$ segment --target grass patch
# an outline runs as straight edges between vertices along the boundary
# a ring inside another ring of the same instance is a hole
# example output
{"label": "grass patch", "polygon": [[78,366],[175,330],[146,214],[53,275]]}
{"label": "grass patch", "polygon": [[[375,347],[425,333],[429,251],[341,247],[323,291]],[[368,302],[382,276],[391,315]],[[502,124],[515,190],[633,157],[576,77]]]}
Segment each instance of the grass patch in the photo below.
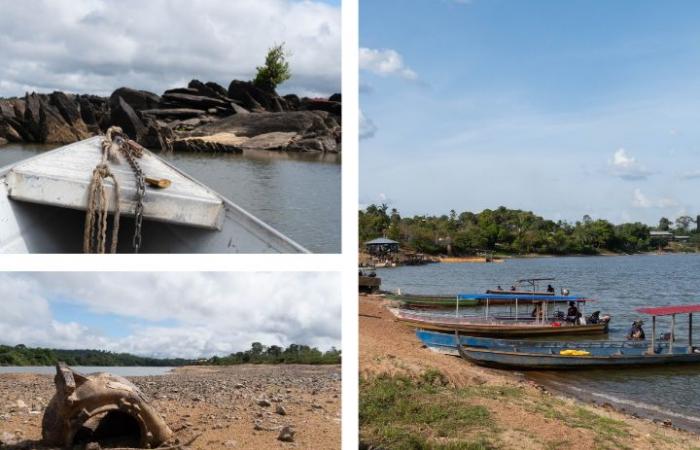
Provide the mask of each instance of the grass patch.
{"label": "grass patch", "polygon": [[404,376],[391,376],[385,375],[369,379],[363,379],[360,383],[360,424],[364,441],[369,445],[395,449],[448,449],[483,450],[496,448],[492,441],[482,433],[486,431],[493,431],[495,426],[490,413],[486,407],[472,404],[467,396],[459,394],[459,390],[448,387],[448,381],[442,373],[434,369],[429,369],[415,379]]}
{"label": "grass patch", "polygon": [[595,413],[583,407],[572,407],[557,399],[549,399],[538,403],[535,407],[535,411],[542,414],[547,418],[561,421],[574,428],[581,428],[591,430],[595,432],[594,444],[596,449],[626,449],[631,448],[625,444],[625,440],[630,437],[629,428],[628,424],[622,421],[609,418]]}

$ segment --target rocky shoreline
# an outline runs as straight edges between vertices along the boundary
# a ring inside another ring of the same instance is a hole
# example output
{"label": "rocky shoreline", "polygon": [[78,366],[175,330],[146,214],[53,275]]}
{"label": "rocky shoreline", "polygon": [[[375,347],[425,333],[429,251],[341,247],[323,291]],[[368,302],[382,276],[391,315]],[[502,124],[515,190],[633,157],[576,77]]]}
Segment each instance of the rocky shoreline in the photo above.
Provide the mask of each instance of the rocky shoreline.
{"label": "rocky shoreline", "polygon": [[[154,376],[126,377],[147,395],[174,433],[173,444],[186,443],[197,437],[187,448],[195,449],[260,448],[340,448],[341,428],[341,409],[340,405],[341,383],[339,366],[269,365],[242,365],[238,366],[197,366],[180,368],[166,375]],[[2,374],[0,378],[0,448],[49,450],[41,445],[41,423],[43,412],[55,390],[52,376],[31,374]],[[83,446],[74,446],[82,450]]]}
{"label": "rocky shoreline", "polygon": [[111,126],[119,126],[132,138],[145,147],[159,150],[222,152],[239,153],[246,150],[268,150],[298,152],[324,152],[337,153],[341,151],[341,126],[342,106],[340,93],[327,98],[301,98],[293,94],[280,96],[273,90],[262,89],[247,81],[233,80],[227,89],[216,83],[193,80],[185,87],[166,90],[162,95],[126,87],[117,88],[109,97],[63,93],[59,91],[48,94],[28,93],[22,98],[0,99],[0,145],[7,143],[35,143],[65,145],[102,133]]}

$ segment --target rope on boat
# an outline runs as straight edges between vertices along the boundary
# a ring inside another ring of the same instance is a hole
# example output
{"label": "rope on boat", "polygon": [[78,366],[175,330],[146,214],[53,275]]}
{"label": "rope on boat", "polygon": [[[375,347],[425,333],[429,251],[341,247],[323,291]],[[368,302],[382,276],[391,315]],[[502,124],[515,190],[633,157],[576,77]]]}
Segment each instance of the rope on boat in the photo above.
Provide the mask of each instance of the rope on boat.
{"label": "rope on boat", "polygon": [[110,253],[116,253],[118,238],[120,211],[120,193],[118,181],[108,167],[108,160],[115,160],[118,144],[112,140],[112,133],[119,133],[123,131],[118,127],[110,127],[107,131],[101,146],[102,153],[100,162],[93,171],[92,178],[88,190],[88,201],[84,232],[83,253],[97,253],[104,254],[106,249],[107,231],[108,201],[104,181],[107,177],[112,179],[114,186],[114,194],[115,210],[111,240]]}
{"label": "rope on boat", "polygon": [[118,181],[109,168],[109,161],[119,162],[118,154],[121,153],[128,162],[134,173],[136,184],[135,229],[133,241],[134,252],[138,252],[141,245],[141,225],[143,214],[143,200],[145,193],[144,175],[135,158],[141,158],[144,148],[129,138],[120,127],[112,126],[106,132],[101,144],[101,161],[93,171],[91,182],[88,188],[88,201],[84,233],[83,248],[84,253],[106,253],[107,232],[108,202],[105,184],[105,178],[111,178],[113,182],[115,208],[110,249],[110,253],[116,253],[117,248],[120,216],[120,189]]}

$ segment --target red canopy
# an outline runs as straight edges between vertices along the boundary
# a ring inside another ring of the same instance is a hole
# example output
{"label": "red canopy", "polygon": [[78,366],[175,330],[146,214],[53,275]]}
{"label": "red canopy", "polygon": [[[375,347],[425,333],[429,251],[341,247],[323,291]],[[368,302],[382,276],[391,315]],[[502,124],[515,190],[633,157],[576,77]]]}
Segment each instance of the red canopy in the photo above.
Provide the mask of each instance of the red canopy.
{"label": "red canopy", "polygon": [[638,312],[650,315],[659,316],[677,314],[684,314],[700,312],[700,305],[681,305],[677,306],[656,307],[652,308],[642,308],[635,310]]}

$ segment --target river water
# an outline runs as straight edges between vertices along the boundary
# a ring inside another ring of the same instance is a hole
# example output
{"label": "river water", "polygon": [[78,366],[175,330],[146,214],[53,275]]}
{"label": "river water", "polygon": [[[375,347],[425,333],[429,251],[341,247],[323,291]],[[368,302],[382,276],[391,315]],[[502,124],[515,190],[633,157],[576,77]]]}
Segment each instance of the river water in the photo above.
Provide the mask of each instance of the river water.
{"label": "river water", "polygon": [[[71,366],[71,369],[84,374],[88,374],[98,372],[108,372],[116,375],[128,377],[133,376],[147,376],[162,375],[171,371],[173,367],[136,366],[130,367],[121,366],[117,367],[85,366]],[[57,372],[55,366],[0,366],[0,374],[15,373],[29,373],[47,375],[53,375]]]}
{"label": "river water", "polygon": [[[632,321],[643,317],[634,310],[639,307],[700,303],[700,254],[680,255],[648,255],[604,257],[580,257],[513,259],[500,263],[483,264],[475,263],[433,264],[425,266],[410,266],[377,270],[377,275],[382,278],[382,289],[394,291],[399,287],[403,293],[479,293],[499,285],[508,288],[517,278],[555,277],[554,286],[570,288],[571,294],[586,296],[597,300],[586,307],[587,314],[597,309],[612,316],[609,339],[623,339]],[[527,373],[531,377],[555,390],[564,391],[583,399],[604,403],[648,417],[671,420],[675,425],[700,431],[700,365],[637,369]],[[677,316],[676,334],[679,342],[687,342],[687,316]],[[670,317],[657,318],[657,335],[669,331]],[[647,338],[651,338],[651,320],[645,326]],[[696,325],[695,341],[700,344],[700,333]]]}
{"label": "river water", "polygon": [[[229,154],[177,153],[160,156],[245,209],[254,215],[315,253],[339,253],[341,238],[341,156],[336,154],[308,154],[256,151],[237,155]],[[0,146],[0,168],[50,149],[46,146],[25,144]]]}

